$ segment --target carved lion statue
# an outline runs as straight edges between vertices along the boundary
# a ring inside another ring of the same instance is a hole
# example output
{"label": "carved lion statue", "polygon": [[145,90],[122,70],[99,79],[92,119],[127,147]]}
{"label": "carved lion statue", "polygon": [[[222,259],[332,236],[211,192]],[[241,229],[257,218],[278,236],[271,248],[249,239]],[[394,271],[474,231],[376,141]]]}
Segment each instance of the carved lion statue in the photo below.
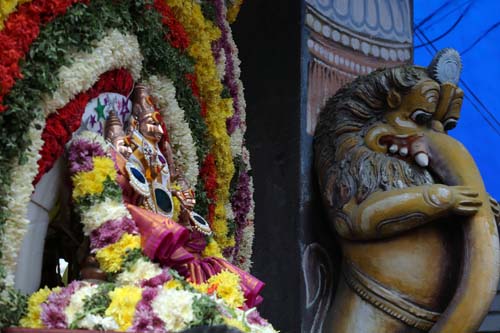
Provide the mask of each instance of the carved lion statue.
{"label": "carved lion statue", "polygon": [[450,48],[438,53],[429,67],[408,66],[379,70],[357,79],[337,92],[327,103],[321,115],[315,135],[315,164],[324,205],[342,251],[342,271],[335,297],[324,326],[326,332],[338,333],[397,332],[476,332],[494,297],[499,275],[499,239],[494,215],[478,169],[468,151],[457,141],[446,133],[457,124],[464,93],[457,86],[461,66],[459,54]]}

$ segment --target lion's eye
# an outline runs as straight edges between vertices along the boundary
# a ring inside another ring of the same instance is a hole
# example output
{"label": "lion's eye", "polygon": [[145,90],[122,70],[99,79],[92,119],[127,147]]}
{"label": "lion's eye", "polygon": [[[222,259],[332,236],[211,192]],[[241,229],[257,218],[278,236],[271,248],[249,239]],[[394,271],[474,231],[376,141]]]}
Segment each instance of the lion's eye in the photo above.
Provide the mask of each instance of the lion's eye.
{"label": "lion's eye", "polygon": [[414,121],[418,124],[420,125],[424,125],[428,123],[432,120],[432,114],[423,110],[420,110],[420,109],[413,112],[410,117]]}
{"label": "lion's eye", "polygon": [[450,118],[443,122],[443,127],[445,131],[449,131],[453,129],[457,126],[458,119],[454,118]]}

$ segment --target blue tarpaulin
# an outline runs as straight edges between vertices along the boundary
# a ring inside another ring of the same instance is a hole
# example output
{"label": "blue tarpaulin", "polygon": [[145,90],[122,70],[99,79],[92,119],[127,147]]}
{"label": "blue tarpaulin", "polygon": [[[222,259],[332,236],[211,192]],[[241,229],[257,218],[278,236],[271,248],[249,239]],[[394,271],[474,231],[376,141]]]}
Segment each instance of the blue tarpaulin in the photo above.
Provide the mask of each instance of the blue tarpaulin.
{"label": "blue tarpaulin", "polygon": [[415,64],[422,65],[428,65],[436,51],[446,47],[452,47],[458,50],[462,57],[463,68],[460,85],[465,94],[461,117],[456,128],[448,133],[463,143],[472,154],[478,164],[488,190],[496,199],[500,199],[500,72],[500,1],[492,0],[414,0],[414,43],[415,47],[414,60]]}

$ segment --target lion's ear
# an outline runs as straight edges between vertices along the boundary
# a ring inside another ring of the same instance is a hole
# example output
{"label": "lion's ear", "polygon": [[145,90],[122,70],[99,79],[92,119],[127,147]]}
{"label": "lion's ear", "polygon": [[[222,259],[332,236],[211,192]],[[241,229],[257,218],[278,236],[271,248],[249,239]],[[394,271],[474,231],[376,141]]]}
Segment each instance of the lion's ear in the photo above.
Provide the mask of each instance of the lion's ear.
{"label": "lion's ear", "polygon": [[387,102],[390,108],[393,109],[394,109],[400,106],[401,102],[401,95],[393,89],[391,89],[388,93],[387,98]]}

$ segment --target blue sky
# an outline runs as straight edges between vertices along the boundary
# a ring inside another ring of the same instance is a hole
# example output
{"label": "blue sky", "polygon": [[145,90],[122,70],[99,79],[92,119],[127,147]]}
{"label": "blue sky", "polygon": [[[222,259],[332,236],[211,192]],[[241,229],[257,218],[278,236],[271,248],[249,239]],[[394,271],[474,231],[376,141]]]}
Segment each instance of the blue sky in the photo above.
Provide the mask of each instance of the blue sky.
{"label": "blue sky", "polygon": [[500,199],[500,14],[500,1],[492,0],[414,0],[414,43],[415,47],[414,60],[415,64],[422,65],[429,64],[435,52],[433,48],[440,49],[447,47],[453,47],[461,53],[463,66],[461,86],[466,95],[462,109],[461,117],[456,128],[448,133],[464,143],[476,160],[484,179],[487,189],[496,199]]}

